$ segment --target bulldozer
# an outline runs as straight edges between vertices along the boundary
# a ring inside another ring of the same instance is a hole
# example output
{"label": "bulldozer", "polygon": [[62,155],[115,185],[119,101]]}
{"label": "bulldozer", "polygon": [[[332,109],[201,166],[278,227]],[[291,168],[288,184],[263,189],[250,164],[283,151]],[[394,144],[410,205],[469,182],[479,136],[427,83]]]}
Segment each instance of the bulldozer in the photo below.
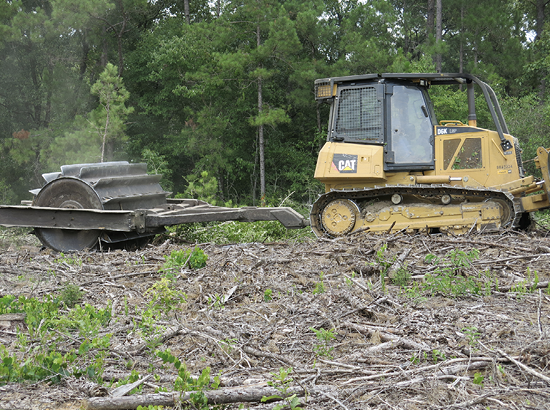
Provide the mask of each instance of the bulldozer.
{"label": "bulldozer", "polygon": [[[526,175],[517,138],[510,134],[494,91],[489,85],[472,75],[461,73],[431,73],[425,74],[387,73],[358,75],[315,80],[315,100],[330,105],[327,139],[318,156],[314,177],[325,185],[325,191],[313,205],[310,217],[311,226],[317,236],[337,237],[367,230],[371,232],[415,232],[461,234],[472,232],[490,232],[505,228],[527,228],[531,223],[531,213],[550,207],[549,149],[538,148],[535,163],[543,178]],[[465,87],[468,110],[467,123],[454,119],[437,119],[429,91],[432,87],[445,85]],[[491,130],[478,126],[476,111],[476,93],[483,96],[495,129]]]}

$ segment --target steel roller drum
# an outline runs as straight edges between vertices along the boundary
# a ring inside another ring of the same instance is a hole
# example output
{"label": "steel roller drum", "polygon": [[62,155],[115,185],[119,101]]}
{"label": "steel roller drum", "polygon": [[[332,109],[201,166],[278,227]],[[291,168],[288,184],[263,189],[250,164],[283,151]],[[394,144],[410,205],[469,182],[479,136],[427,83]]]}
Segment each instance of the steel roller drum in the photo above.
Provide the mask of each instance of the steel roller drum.
{"label": "steel roller drum", "polygon": [[[162,207],[166,202],[166,198],[169,193],[163,190],[159,183],[162,175],[148,175],[146,163],[133,164],[124,161],[104,163],[65,165],[61,167],[61,172],[42,174],[46,183],[43,188],[30,191],[35,195],[33,206],[44,207],[80,209],[132,210],[137,209],[148,209]],[[89,230],[52,229],[47,228],[36,228],[34,232],[44,245],[58,251],[64,252],[96,247],[99,239],[106,242],[126,242],[152,236],[159,231],[142,234],[123,235],[98,229]]]}

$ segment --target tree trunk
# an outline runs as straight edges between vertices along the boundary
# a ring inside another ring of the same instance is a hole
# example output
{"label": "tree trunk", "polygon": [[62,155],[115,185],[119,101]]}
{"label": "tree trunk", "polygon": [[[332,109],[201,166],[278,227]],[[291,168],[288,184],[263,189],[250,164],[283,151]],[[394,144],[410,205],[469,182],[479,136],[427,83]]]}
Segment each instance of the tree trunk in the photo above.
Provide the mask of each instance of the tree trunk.
{"label": "tree trunk", "polygon": [[535,41],[539,40],[541,37],[544,30],[545,16],[545,8],[548,3],[548,0],[537,0],[536,3],[536,12],[537,10],[536,19],[536,34]]}
{"label": "tree trunk", "polygon": [[107,27],[104,27],[102,31],[102,51],[100,60],[100,64],[102,68],[106,68],[108,61],[108,48],[107,35],[108,37],[107,31]]}
{"label": "tree trunk", "polygon": [[[459,72],[463,74],[464,65],[463,61],[464,55],[464,48],[463,43],[464,29],[463,25],[464,17],[464,4],[461,4],[461,16],[460,20],[461,22],[460,35],[459,66]],[[462,89],[462,84],[461,86],[461,91]]]}
{"label": "tree trunk", "polygon": [[[260,179],[260,188],[261,206],[265,206],[265,157],[264,150],[265,146],[264,141],[264,127],[261,122],[258,129],[259,151],[259,157]],[[263,111],[262,78],[260,76],[258,79],[258,114],[260,119]],[[257,25],[256,35],[257,39],[257,46],[260,47],[260,27],[261,26]]]}
{"label": "tree trunk", "polygon": [[427,17],[426,26],[427,24],[426,30],[427,36],[429,36],[433,34],[434,30],[434,16],[435,0],[428,0],[427,5]]}
{"label": "tree trunk", "polygon": [[190,23],[190,17],[189,4],[189,0],[184,0],[184,9],[185,19],[188,26]]}
{"label": "tree trunk", "polygon": [[[442,40],[442,0],[436,0],[436,45],[439,46]],[[442,68],[442,56],[439,51],[436,55],[436,71],[441,74]]]}
{"label": "tree trunk", "polygon": [[79,72],[79,77],[82,81],[87,71],[88,65],[88,56],[90,49],[89,42],[88,44],[87,37],[87,31],[83,29],[82,36],[82,55],[80,63]]}
{"label": "tree trunk", "polygon": [[122,0],[119,0],[118,3],[120,10],[122,18],[122,22],[120,30],[116,32],[114,27],[112,28],[115,33],[117,37],[118,53],[118,76],[121,77],[123,72],[124,67],[123,48],[123,41],[122,41],[128,19],[124,7]]}
{"label": "tree trunk", "polygon": [[[461,24],[460,29],[460,38],[459,59],[459,72],[462,73],[464,72],[464,5],[462,1],[461,3],[461,8],[460,13],[461,11],[460,24]],[[459,87],[461,92],[462,90],[463,92],[463,86],[461,83]]]}
{"label": "tree trunk", "polygon": [[105,150],[110,122],[110,106],[108,103],[105,107],[106,113],[106,121],[105,126],[103,131],[102,140],[101,157],[100,162],[103,163],[104,161],[105,154]]}
{"label": "tree trunk", "polygon": [[317,124],[317,128],[320,135],[322,131],[321,115],[320,110],[320,104],[317,104],[316,107]]}
{"label": "tree trunk", "polygon": [[252,190],[252,205],[256,207],[257,201],[256,202],[257,187],[257,177],[258,159],[259,155],[258,150],[258,138],[256,138],[255,144],[255,148],[254,163],[253,172],[251,176]]}
{"label": "tree trunk", "polygon": [[[541,39],[544,30],[545,18],[545,8],[549,2],[549,0],[536,0],[536,33],[535,42]],[[546,72],[541,73],[541,79],[539,85],[539,97],[542,103],[544,99],[545,95],[545,80]]]}

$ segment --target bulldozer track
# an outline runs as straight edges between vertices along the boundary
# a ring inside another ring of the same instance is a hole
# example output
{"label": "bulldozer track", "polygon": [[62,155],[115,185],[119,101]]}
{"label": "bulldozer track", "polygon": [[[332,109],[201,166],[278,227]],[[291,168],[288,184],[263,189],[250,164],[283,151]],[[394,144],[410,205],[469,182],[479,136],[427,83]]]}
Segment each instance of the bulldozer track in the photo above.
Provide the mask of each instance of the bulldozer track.
{"label": "bulldozer track", "polygon": [[[333,190],[321,195],[313,205],[310,217],[311,226],[317,236],[327,235],[332,236],[323,225],[321,218],[322,212],[329,203],[336,200],[349,200],[356,204],[361,214],[368,212],[369,206],[361,208],[357,203],[379,199],[388,198],[396,194],[406,197],[421,197],[428,201],[440,201],[443,195],[462,198],[463,203],[467,201],[477,203],[492,200],[496,200],[500,205],[508,207],[502,212],[502,216],[509,212],[510,217],[501,224],[503,228],[514,228],[519,227],[523,212],[520,202],[512,194],[497,189],[469,187],[462,187],[443,184],[437,185],[417,185],[413,186],[403,185],[391,185],[368,187],[361,189]],[[415,203],[409,203],[403,206],[419,205],[423,203],[419,201]],[[360,226],[347,233],[351,233],[361,228]]]}

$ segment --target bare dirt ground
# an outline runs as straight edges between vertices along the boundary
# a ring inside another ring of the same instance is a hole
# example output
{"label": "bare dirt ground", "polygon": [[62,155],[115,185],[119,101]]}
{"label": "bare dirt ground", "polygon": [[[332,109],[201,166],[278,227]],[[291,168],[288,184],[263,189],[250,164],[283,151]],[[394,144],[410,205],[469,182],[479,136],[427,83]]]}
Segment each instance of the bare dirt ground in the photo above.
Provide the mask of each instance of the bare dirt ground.
{"label": "bare dirt ground", "polygon": [[[228,408],[273,409],[278,403],[261,403],[257,395],[281,368],[292,368],[290,390],[301,398],[301,407],[313,409],[437,409],[441,408],[550,409],[550,298],[548,293],[550,241],[542,232],[459,237],[358,234],[349,238],[298,243],[198,244],[208,256],[207,267],[194,271],[184,268],[177,272],[172,290],[184,292],[188,301],[157,312],[150,322],[143,313],[151,305],[151,292],[146,292],[166,274],[158,271],[171,251],[191,247],[168,240],[138,251],[82,252],[68,256],[41,250],[31,238],[26,245],[11,246],[9,237],[0,253],[0,297],[10,295],[43,298],[47,295],[58,296],[67,283],[78,285],[85,294],[79,304],[111,309],[111,318],[99,331],[98,336],[113,334],[103,362],[102,386],[97,379],[66,377],[54,384],[51,380],[1,383],[0,409],[42,409],[75,408],[107,395],[134,372],[134,380],[150,376],[130,397],[136,400],[150,396],[160,387],[173,392],[176,369],[169,363],[165,364],[154,351],[168,349],[196,376],[208,366],[212,377],[220,373],[221,385],[211,393],[229,396],[235,391],[252,402],[230,404]],[[423,288],[430,275],[449,267],[448,252],[479,250],[479,257],[470,266],[454,271],[462,279],[474,278],[480,290],[456,296]],[[47,340],[29,338],[25,349],[18,345],[20,335],[28,331],[24,320],[0,318],[0,343],[22,361]],[[84,339],[78,331],[57,331],[56,336],[46,341],[63,353],[80,347]],[[408,273],[413,277],[401,277],[401,287],[379,275],[388,266],[394,277]],[[442,258],[438,266],[424,261],[429,253]],[[396,271],[395,258],[402,258],[404,270]]]}

